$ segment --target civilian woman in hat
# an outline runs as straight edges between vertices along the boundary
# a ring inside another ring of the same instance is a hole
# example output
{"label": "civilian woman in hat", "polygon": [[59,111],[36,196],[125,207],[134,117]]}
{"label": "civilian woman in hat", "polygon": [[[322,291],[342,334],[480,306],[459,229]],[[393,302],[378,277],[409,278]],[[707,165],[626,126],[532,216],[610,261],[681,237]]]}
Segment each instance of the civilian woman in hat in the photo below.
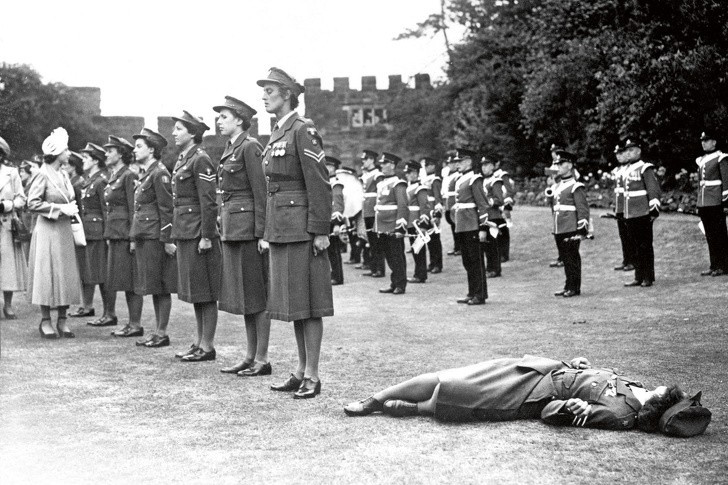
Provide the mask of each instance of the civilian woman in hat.
{"label": "civilian woman in hat", "polygon": [[185,111],[182,117],[173,117],[175,124],[173,132],[175,143],[181,151],[172,176],[172,185],[174,209],[172,232],[171,236],[177,247],[178,279],[178,299],[193,304],[197,323],[197,337],[190,348],[175,355],[187,362],[215,360],[214,339],[218,316],[217,300],[219,296],[222,258],[217,223],[216,183],[217,177],[214,165],[201,145],[203,135],[209,128],[202,120]]}
{"label": "civilian woman in hat", "polygon": [[303,87],[285,72],[277,68],[271,68],[267,78],[256,83],[263,88],[263,99],[266,111],[275,115],[277,121],[263,154],[264,166],[269,192],[264,239],[270,243],[270,292],[268,302],[268,311],[271,318],[286,321],[293,321],[298,351],[298,367],[284,383],[271,386],[272,390],[288,392],[295,391],[294,398],[311,398],[320,393],[321,385],[318,368],[323,329],[322,317],[334,315],[331,282],[331,269],[326,250],[329,245],[328,237],[331,219],[332,193],[324,163],[325,156],[321,138],[311,121],[299,116],[295,110]]}
{"label": "civilian woman in hat", "polygon": [[[28,208],[38,215],[30,246],[28,294],[31,303],[40,305],[42,317],[39,328],[42,338],[75,337],[66,324],[66,312],[69,305],[79,303],[81,284],[74,249],[74,239],[71,226],[71,217],[78,214],[73,188],[69,179],[62,167],[67,162],[70,155],[68,148],[68,135],[65,129],[57,127],[43,143],[44,163],[29,189]],[[51,323],[50,308],[56,306],[58,313],[56,325],[57,334]]]}
{"label": "civilian woman in hat", "polygon": [[10,153],[10,148],[6,141],[0,137],[0,204],[2,208],[0,219],[0,289],[3,293],[4,302],[3,311],[5,318],[10,319],[17,318],[12,306],[13,293],[17,291],[24,291],[26,287],[27,273],[26,259],[23,253],[22,244],[13,240],[11,226],[13,218],[19,218],[18,211],[24,208],[26,201],[21,179],[17,169],[7,164],[6,160]]}
{"label": "civilian woman in hat", "polygon": [[80,153],[83,163],[83,169],[86,175],[83,183],[80,187],[79,208],[83,224],[87,244],[82,252],[77,251],[77,257],[82,259],[79,263],[82,285],[82,306],[69,315],[75,317],[94,316],[93,301],[95,286],[99,285],[103,306],[103,315],[106,316],[108,295],[105,290],[107,258],[107,246],[103,237],[104,225],[104,192],[107,182],[106,176],[101,172],[105,165],[105,152],[103,148],[92,143],[88,143]]}
{"label": "civilian woman in hat", "polygon": [[268,245],[263,239],[265,225],[266,195],[266,183],[261,156],[262,148],[258,141],[246,134],[256,111],[238,99],[226,95],[224,104],[212,108],[219,113],[217,122],[220,133],[230,139],[221,158],[218,170],[218,185],[221,196],[221,229],[223,272],[219,303],[219,310],[238,315],[244,315],[247,339],[246,357],[236,365],[221,369],[221,372],[251,377],[271,374],[272,369],[268,359],[268,348],[270,329],[270,320],[265,311],[267,302]]}
{"label": "civilian woman in hat", "polygon": [[106,166],[110,171],[109,182],[104,191],[106,218],[103,237],[107,240],[108,249],[106,290],[109,292],[107,314],[98,321],[93,322],[93,326],[109,326],[118,324],[115,309],[117,292],[124,290],[130,319],[125,326],[111,334],[118,337],[142,336],[144,331],[140,324],[143,300],[142,296],[135,294],[134,289],[137,267],[130,239],[130,233],[134,210],[134,193],[137,177],[128,166],[133,160],[133,145],[125,139],[110,135],[106,146]]}
{"label": "civilian woman in hat", "polygon": [[139,181],[135,191],[135,204],[130,234],[131,242],[137,265],[134,288],[137,295],[152,295],[156,321],[156,330],[143,340],[137,341],[137,345],[152,348],[169,346],[170,340],[167,334],[167,329],[171,308],[171,293],[177,292],[177,278],[176,247],[171,239],[173,210],[170,173],[160,161],[162,150],[167,144],[166,140],[157,132],[144,127],[140,134],[133,136],[135,142],[134,155],[139,168]]}

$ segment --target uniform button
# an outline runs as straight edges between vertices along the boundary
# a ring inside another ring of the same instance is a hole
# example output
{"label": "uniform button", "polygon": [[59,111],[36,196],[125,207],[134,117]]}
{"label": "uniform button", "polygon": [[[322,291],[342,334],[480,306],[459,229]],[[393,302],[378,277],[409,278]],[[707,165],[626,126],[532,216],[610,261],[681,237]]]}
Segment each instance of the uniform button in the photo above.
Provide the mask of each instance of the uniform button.
{"label": "uniform button", "polygon": [[594,381],[591,385],[592,387],[596,387],[597,385],[596,381],[595,383]]}
{"label": "uniform button", "polygon": [[189,207],[188,212],[192,212],[192,209],[190,208]]}
{"label": "uniform button", "polygon": [[269,162],[267,159],[265,162],[265,165],[268,165],[269,163]]}
{"label": "uniform button", "polygon": [[294,201],[290,201],[290,204],[293,205],[294,203]]}

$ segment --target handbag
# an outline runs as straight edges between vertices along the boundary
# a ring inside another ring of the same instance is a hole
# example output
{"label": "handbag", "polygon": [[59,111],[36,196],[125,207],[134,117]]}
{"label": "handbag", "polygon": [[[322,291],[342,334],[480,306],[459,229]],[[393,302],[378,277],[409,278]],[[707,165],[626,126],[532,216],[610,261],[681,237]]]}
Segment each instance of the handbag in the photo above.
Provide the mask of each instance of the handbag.
{"label": "handbag", "polygon": [[[71,227],[75,246],[85,247],[87,244],[84,230],[80,215],[76,214],[77,215],[71,216]],[[65,194],[51,178],[47,178],[51,183],[63,196],[66,200],[67,204],[71,202]]]}
{"label": "handbag", "polygon": [[31,232],[23,221],[23,220],[19,218],[17,214],[14,213],[11,219],[11,230],[13,241],[17,243],[26,242],[30,241],[32,236]]}

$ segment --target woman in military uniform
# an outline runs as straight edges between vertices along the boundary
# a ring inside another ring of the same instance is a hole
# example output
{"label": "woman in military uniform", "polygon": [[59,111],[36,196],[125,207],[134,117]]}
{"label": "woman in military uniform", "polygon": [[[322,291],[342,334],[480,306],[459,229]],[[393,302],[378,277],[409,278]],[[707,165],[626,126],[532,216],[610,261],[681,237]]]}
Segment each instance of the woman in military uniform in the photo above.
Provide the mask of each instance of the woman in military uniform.
{"label": "woman in military uniform", "polygon": [[[86,176],[81,187],[79,211],[82,219],[87,244],[82,253],[77,253],[78,258],[84,258],[79,263],[82,285],[82,306],[69,315],[75,317],[94,316],[93,301],[95,286],[99,285],[103,306],[101,321],[107,318],[107,308],[108,296],[105,289],[107,258],[107,246],[103,237],[104,231],[105,208],[104,191],[108,180],[103,173],[106,155],[104,149],[92,143],[88,143],[81,152],[83,167]],[[94,321],[87,324],[93,325]]]}
{"label": "woman in military uniform", "polygon": [[217,174],[210,158],[201,145],[203,135],[209,128],[202,120],[185,111],[181,117],[173,117],[175,123],[173,134],[177,146],[181,151],[172,176],[172,184],[174,211],[173,216],[172,237],[177,247],[178,281],[178,298],[194,305],[197,327],[197,337],[190,347],[175,356],[186,362],[215,360],[214,339],[218,315],[217,303],[221,284],[222,260],[217,221],[217,209],[216,196]]}
{"label": "woman in military uniform", "polygon": [[111,172],[108,184],[104,192],[106,216],[104,235],[108,245],[107,274],[108,308],[106,318],[95,326],[115,325],[117,321],[115,310],[116,292],[125,291],[129,315],[129,323],[111,334],[115,336],[122,337],[142,336],[144,331],[141,325],[142,297],[134,293],[134,284],[137,268],[129,237],[134,210],[134,193],[137,177],[128,166],[133,160],[133,145],[125,139],[110,135],[106,148],[106,164]]}
{"label": "woman in military uniform", "polygon": [[152,348],[170,346],[170,341],[167,330],[171,308],[171,293],[177,292],[177,281],[176,248],[171,239],[172,218],[173,210],[170,174],[161,162],[161,151],[168,143],[159,133],[144,127],[140,134],[132,136],[135,141],[134,154],[139,170],[139,179],[134,196],[134,211],[130,234],[131,244],[137,265],[137,271],[134,284],[135,293],[140,296],[152,294],[156,320],[156,329],[144,339],[137,341],[137,345]]}
{"label": "woman in military uniform", "polygon": [[305,89],[281,69],[271,68],[266,79],[259,80],[257,84],[263,88],[263,99],[266,111],[275,115],[277,120],[268,144],[263,152],[264,168],[268,185],[268,200],[264,239],[270,243],[270,292],[267,306],[270,318],[293,322],[298,351],[298,367],[284,383],[270,387],[277,391],[295,391],[294,398],[312,398],[319,394],[321,387],[318,367],[323,329],[322,317],[333,315],[333,301],[331,284],[331,269],[327,254],[331,218],[332,194],[324,161],[325,157],[320,136],[311,121],[299,116],[295,109],[298,105],[298,97]]}
{"label": "woman in military uniform", "polygon": [[224,103],[213,108],[219,115],[217,122],[220,134],[230,138],[218,167],[218,184],[221,201],[221,231],[223,271],[219,303],[219,310],[238,315],[244,315],[247,343],[245,358],[234,366],[222,368],[220,372],[250,377],[271,374],[272,369],[268,359],[268,348],[270,329],[270,320],[265,311],[267,302],[268,243],[263,240],[265,225],[266,195],[266,184],[261,157],[262,147],[256,140],[247,134],[256,111],[245,103],[231,96],[226,96]]}

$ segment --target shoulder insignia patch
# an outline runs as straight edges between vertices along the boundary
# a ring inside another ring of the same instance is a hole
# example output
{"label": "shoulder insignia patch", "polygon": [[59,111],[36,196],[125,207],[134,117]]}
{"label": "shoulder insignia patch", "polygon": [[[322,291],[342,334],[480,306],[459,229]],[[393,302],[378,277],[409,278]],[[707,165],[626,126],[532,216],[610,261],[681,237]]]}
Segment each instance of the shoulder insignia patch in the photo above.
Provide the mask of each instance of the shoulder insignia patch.
{"label": "shoulder insignia patch", "polygon": [[323,150],[317,153],[315,151],[308,149],[304,149],[304,155],[309,157],[317,162],[322,162],[325,158],[325,154]]}
{"label": "shoulder insignia patch", "polygon": [[167,175],[163,175],[161,178],[162,182],[163,183],[165,184],[170,183],[170,179]]}

